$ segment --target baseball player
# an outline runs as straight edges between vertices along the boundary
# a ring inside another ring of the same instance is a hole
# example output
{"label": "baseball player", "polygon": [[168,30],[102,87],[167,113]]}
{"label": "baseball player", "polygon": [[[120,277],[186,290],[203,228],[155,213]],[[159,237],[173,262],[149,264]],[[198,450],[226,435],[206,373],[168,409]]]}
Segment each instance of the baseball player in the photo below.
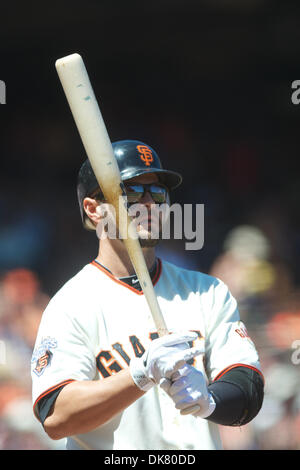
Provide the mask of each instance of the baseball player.
{"label": "baseball player", "polygon": [[[141,245],[158,300],[170,333],[162,338],[158,336],[153,320],[123,242],[120,238],[100,238],[98,255],[59,290],[49,303],[42,316],[31,363],[34,413],[52,440],[67,437],[67,449],[144,450],[222,449],[217,425],[241,426],[251,421],[258,413],[263,402],[264,383],[257,351],[240,319],[236,301],[222,281],[206,274],[181,268],[156,257],[155,246],[159,241],[150,237],[152,226],[160,222],[151,216],[151,208],[158,204],[169,203],[169,195],[182,181],[178,173],[164,169],[156,152],[144,142],[126,140],[112,143],[129,203],[140,203],[149,210],[149,217],[137,226]],[[96,230],[102,216],[99,208],[105,201],[88,160],[80,168],[77,187],[80,211],[83,224],[88,230]]]}

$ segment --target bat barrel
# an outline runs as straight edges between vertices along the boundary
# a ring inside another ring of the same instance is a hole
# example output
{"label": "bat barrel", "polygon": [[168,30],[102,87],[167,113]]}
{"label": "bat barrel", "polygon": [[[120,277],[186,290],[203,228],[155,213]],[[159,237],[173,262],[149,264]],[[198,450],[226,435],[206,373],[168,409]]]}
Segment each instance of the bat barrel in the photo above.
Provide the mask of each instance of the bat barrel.
{"label": "bat barrel", "polygon": [[68,102],[84,147],[98,182],[107,202],[113,205],[116,209],[117,223],[125,245],[148,304],[159,335],[161,336],[168,333],[166,325],[157,300],[139,241],[137,236],[132,236],[130,232],[132,228],[128,214],[122,199],[121,175],[118,166],[101,112],[92,87],[85,65],[81,56],[76,53],[57,60],[55,66]]}

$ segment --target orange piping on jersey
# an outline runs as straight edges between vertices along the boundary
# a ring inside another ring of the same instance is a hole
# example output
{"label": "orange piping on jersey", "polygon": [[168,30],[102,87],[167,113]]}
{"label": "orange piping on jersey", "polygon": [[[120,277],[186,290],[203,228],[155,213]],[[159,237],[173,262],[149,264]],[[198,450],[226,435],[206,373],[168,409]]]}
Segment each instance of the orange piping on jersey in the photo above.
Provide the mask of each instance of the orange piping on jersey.
{"label": "orange piping on jersey", "polygon": [[91,264],[96,267],[105,274],[109,277],[115,282],[121,285],[122,285],[135,293],[139,295],[143,295],[143,291],[139,291],[131,286],[130,286],[122,281],[114,277],[111,273],[107,271],[101,266],[94,261],[93,261],[89,264]]}
{"label": "orange piping on jersey", "polygon": [[36,400],[33,406],[34,415],[35,415],[38,420],[39,420],[39,418],[36,412],[36,407],[39,401],[44,397],[55,390],[59,388],[75,381],[74,379],[69,379],[64,381],[63,381],[51,387],[41,394]]}
{"label": "orange piping on jersey", "polygon": [[223,370],[215,377],[214,381],[218,380],[219,379],[226,373],[234,368],[239,367],[243,367],[251,369],[257,372],[261,375],[262,379],[265,384],[265,380],[263,375],[261,371],[254,367],[246,364],[241,363],[237,363],[230,366],[229,366]]}
{"label": "orange piping on jersey", "polygon": [[[140,291],[113,276],[112,274],[100,265],[93,260],[90,264],[96,267],[109,277],[115,282],[127,288],[133,292],[138,295],[144,295],[143,291]],[[162,260],[158,259],[157,268],[153,278],[153,285],[156,285],[160,277],[161,271],[162,271],[161,266],[161,261]]]}

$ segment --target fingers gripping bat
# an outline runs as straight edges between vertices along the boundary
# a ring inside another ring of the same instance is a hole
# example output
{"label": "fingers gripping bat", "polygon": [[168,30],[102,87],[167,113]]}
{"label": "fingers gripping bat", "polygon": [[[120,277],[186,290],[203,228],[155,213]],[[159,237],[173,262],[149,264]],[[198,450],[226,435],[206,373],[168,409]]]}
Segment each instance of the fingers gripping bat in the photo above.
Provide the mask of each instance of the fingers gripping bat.
{"label": "fingers gripping bat", "polygon": [[89,78],[83,59],[79,54],[75,53],[56,60],[55,66],[83,144],[97,180],[107,202],[114,207],[116,216],[116,223],[120,232],[149,307],[159,336],[168,334],[168,330],[158,303],[140,244],[133,225],[129,217],[123,196],[124,192],[120,173],[104,121]]}

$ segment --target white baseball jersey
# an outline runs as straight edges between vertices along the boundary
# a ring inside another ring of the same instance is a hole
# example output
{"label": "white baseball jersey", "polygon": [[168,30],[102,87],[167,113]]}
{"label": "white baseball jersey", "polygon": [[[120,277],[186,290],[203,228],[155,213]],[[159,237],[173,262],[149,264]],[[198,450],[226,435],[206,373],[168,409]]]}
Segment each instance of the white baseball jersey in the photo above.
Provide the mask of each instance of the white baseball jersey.
{"label": "white baseball jersey", "polygon": [[[39,400],[70,381],[103,380],[128,366],[132,357],[140,357],[151,341],[157,337],[156,329],[145,298],[142,292],[118,279],[94,261],[87,265],[61,288],[49,303],[42,316],[32,360],[33,402],[36,415]],[[209,275],[177,267],[168,262],[158,260],[157,267],[153,280],[156,295],[169,331],[194,330],[205,340],[205,355],[195,358],[193,366],[205,371],[208,381],[216,380],[231,368],[240,365],[260,370],[259,358],[256,349],[240,319],[236,302],[223,282]],[[85,434],[68,437],[67,449],[144,450],[179,450],[218,449],[222,448],[217,425],[205,419],[196,418],[191,415],[181,416],[171,399],[159,386],[155,386],[122,412],[103,425]]]}

